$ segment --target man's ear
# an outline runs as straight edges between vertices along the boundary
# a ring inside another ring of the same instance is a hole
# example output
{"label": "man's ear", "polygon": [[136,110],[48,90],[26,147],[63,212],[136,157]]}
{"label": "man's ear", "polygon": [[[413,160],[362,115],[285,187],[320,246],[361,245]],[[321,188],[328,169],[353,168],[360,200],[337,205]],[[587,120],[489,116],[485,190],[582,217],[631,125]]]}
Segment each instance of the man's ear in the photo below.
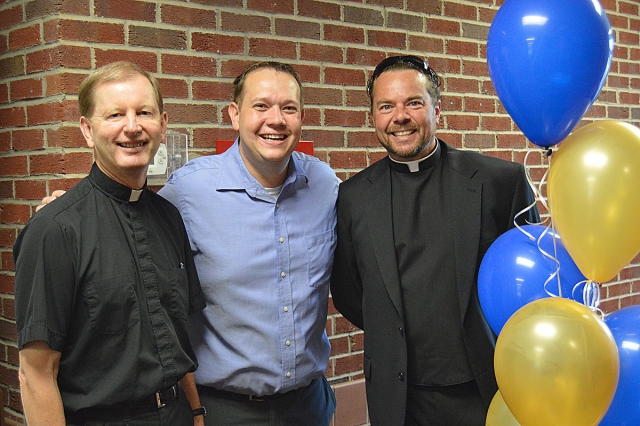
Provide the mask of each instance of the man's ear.
{"label": "man's ear", "polygon": [[90,120],[83,116],[80,119],[80,129],[82,134],[85,139],[86,143],[89,148],[94,148],[95,146],[92,133],[92,129],[91,125]]}
{"label": "man's ear", "polygon": [[441,110],[441,101],[439,100],[434,107],[434,114],[436,126],[440,124]]}
{"label": "man's ear", "polygon": [[238,131],[239,129],[239,107],[237,103],[233,102],[229,105],[228,109],[228,113],[230,117],[232,124],[234,130]]}
{"label": "man's ear", "polygon": [[162,139],[162,143],[166,142],[165,141],[166,133],[168,126],[168,115],[166,111],[163,111],[163,112],[161,116]]}

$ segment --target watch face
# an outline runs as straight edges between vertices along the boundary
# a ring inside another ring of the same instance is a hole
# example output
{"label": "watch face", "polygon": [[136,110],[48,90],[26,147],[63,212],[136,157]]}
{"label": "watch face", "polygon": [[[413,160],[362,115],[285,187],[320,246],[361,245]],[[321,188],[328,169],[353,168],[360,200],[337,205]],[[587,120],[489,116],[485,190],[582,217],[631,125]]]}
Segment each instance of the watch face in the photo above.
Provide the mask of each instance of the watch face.
{"label": "watch face", "polygon": [[203,405],[202,407],[192,410],[193,416],[196,417],[201,415],[206,416],[206,409]]}

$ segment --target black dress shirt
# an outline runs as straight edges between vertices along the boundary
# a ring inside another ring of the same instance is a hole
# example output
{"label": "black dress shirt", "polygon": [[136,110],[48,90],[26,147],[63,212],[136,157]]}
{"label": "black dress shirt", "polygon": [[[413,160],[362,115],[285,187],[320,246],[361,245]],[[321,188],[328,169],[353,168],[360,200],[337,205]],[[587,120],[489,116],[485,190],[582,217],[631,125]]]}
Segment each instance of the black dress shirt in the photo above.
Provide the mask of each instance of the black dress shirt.
{"label": "black dress shirt", "polygon": [[34,215],[19,236],[14,246],[16,311],[19,348],[32,341],[44,341],[61,355],[58,382],[65,410],[70,411],[142,399],[174,385],[188,372],[196,369],[197,363],[187,333],[187,315],[203,308],[205,304],[185,229],[179,214],[173,205],[148,189],[134,191],[110,179],[94,164],[90,175],[63,196]]}
{"label": "black dress shirt", "polygon": [[473,379],[464,344],[459,308],[452,215],[453,209],[450,195],[445,191],[441,150],[439,143],[436,151],[418,164],[419,168],[412,173],[404,164],[390,161],[391,173],[393,232],[402,293],[408,359],[407,378],[409,383],[418,385],[441,386],[463,383]]}

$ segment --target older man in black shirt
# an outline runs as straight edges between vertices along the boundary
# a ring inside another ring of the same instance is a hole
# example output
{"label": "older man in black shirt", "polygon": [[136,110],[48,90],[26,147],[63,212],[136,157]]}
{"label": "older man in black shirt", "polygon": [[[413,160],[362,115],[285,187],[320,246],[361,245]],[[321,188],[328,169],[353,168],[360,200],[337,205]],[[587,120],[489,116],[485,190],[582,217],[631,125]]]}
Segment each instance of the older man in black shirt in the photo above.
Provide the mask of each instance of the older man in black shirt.
{"label": "older man in black shirt", "polygon": [[80,127],[89,147],[94,149],[95,163],[89,175],[63,197],[34,216],[19,236],[14,247],[16,308],[22,400],[28,425],[101,424],[155,425],[190,425],[202,422],[202,414],[192,374],[197,364],[187,333],[186,316],[203,308],[205,304],[185,229],[178,212],[171,204],[146,188],[147,168],[166,132],[167,116],[162,107],[162,99],[156,79],[132,63],[119,62],[98,69],[83,82],[79,94],[81,116]]}

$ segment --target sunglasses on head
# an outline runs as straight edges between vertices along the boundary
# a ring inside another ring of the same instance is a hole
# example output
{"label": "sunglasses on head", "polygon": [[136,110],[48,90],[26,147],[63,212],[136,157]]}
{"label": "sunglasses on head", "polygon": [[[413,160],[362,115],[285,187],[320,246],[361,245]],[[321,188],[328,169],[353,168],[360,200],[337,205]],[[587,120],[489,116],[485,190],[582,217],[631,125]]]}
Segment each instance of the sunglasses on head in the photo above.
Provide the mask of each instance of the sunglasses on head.
{"label": "sunglasses on head", "polygon": [[407,66],[407,68],[418,70],[430,79],[434,87],[439,87],[439,78],[435,71],[430,67],[426,61],[414,55],[402,55],[400,56],[392,56],[385,59],[377,65],[367,85],[367,92],[370,97],[372,96],[373,85],[375,81],[383,72],[392,67],[402,69],[397,64],[402,64]]}

